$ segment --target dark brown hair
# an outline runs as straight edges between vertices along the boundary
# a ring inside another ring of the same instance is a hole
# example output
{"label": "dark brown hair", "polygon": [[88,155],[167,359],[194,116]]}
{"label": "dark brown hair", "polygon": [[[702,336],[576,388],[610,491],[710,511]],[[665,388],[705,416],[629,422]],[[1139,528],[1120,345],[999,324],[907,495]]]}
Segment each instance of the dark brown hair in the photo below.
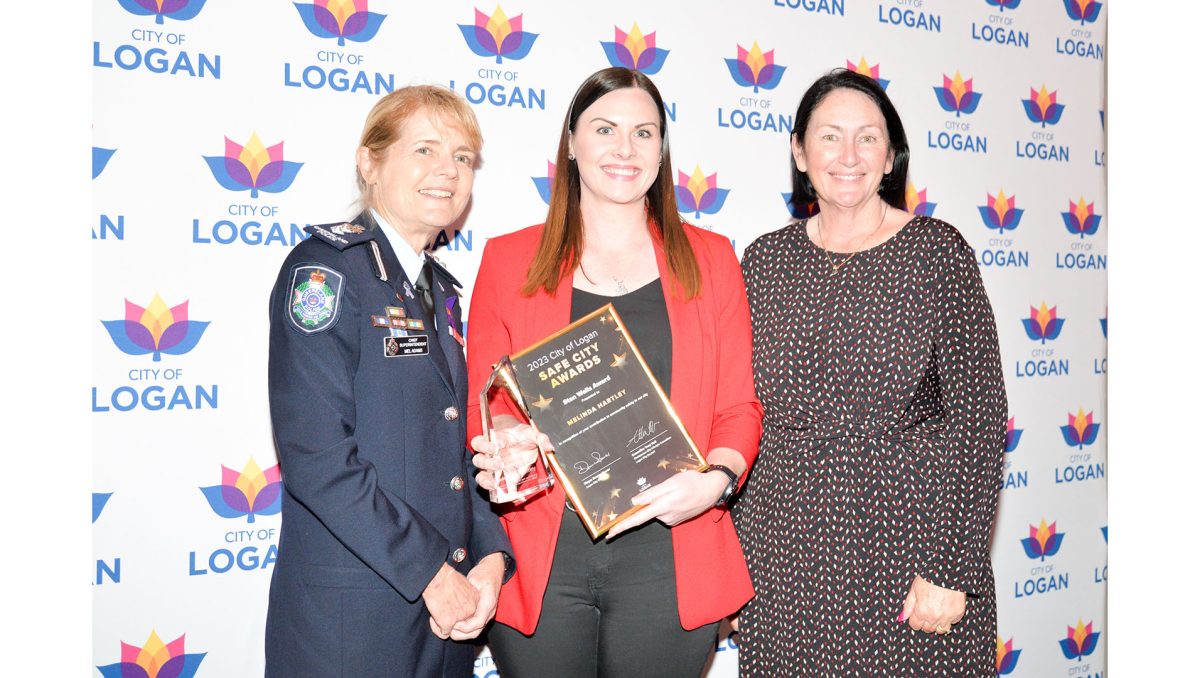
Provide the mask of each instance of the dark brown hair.
{"label": "dark brown hair", "polygon": [[660,240],[665,251],[668,269],[681,288],[683,298],[689,299],[698,295],[701,287],[701,273],[678,212],[672,175],[665,108],[659,91],[646,75],[630,69],[617,67],[601,70],[588,77],[579,87],[565,116],[556,157],[556,175],[552,185],[550,204],[539,244],[521,291],[524,296],[531,296],[541,289],[553,296],[563,278],[571,274],[582,256],[583,228],[580,206],[580,178],[577,166],[569,157],[569,140],[583,111],[604,95],[619,89],[637,88],[649,93],[659,113],[662,142],[662,158],[657,177],[650,187],[646,197],[653,235]]}

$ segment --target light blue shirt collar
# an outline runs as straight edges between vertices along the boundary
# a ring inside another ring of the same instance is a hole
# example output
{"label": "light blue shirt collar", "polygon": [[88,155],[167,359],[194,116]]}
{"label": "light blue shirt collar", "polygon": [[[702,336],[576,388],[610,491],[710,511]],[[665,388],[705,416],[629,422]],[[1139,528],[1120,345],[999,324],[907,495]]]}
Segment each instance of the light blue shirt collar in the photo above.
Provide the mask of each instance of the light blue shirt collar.
{"label": "light blue shirt collar", "polygon": [[425,257],[425,252],[416,252],[386,220],[375,209],[369,208],[370,213],[384,234],[403,269],[410,284],[415,285],[421,269],[424,265]]}

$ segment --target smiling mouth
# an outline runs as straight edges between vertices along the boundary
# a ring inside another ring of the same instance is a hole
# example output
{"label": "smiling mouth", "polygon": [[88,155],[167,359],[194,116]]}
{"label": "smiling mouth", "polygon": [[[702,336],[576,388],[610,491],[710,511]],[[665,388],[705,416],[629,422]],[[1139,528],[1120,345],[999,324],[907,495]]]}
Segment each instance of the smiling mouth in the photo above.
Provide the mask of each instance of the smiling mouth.
{"label": "smiling mouth", "polygon": [[423,195],[434,198],[447,199],[453,197],[453,192],[444,190],[434,189],[420,189],[418,192]]}
{"label": "smiling mouth", "polygon": [[605,166],[601,168],[605,173],[615,178],[622,179],[634,178],[642,172],[639,168],[629,167]]}
{"label": "smiling mouth", "polygon": [[831,176],[837,180],[844,181],[853,181],[857,180],[861,178],[866,175],[860,174],[841,174],[831,173]]}

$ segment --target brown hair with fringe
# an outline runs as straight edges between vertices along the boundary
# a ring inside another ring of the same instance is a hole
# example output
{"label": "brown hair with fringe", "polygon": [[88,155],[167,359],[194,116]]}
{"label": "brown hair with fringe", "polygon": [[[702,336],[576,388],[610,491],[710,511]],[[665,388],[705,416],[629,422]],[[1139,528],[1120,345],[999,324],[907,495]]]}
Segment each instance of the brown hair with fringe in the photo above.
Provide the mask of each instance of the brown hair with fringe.
{"label": "brown hair with fringe", "polygon": [[577,166],[569,158],[569,139],[583,111],[602,96],[618,89],[637,88],[647,92],[654,102],[659,113],[662,142],[662,160],[657,177],[648,190],[646,201],[653,236],[661,242],[665,251],[668,270],[677,282],[684,299],[691,299],[701,292],[701,275],[698,263],[684,230],[675,199],[665,108],[659,90],[646,75],[630,69],[617,67],[598,71],[587,78],[577,90],[563,122],[556,158],[557,171],[552,186],[550,203],[541,238],[521,292],[525,296],[532,296],[540,289],[553,296],[564,278],[573,272],[582,257],[583,227],[580,206],[580,177]]}

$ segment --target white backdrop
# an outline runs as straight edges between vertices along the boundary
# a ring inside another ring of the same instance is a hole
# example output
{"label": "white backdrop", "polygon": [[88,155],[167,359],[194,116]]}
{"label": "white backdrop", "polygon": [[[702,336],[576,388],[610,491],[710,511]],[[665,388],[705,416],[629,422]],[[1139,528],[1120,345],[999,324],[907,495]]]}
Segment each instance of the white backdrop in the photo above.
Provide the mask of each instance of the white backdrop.
{"label": "white backdrop", "polygon": [[[730,237],[739,253],[755,236],[786,224],[790,171],[787,137],[800,95],[820,73],[849,63],[884,81],[905,122],[912,151],[910,208],[953,222],[976,248],[999,326],[1014,433],[993,549],[1000,609],[998,673],[1015,676],[1099,676],[1105,673],[1107,228],[1104,112],[1107,10],[1093,0],[791,0],[568,3],[533,0],[502,3],[358,1],[95,0],[93,58],[93,179],[92,394],[94,449],[94,665],[107,676],[122,662],[179,666],[181,675],[261,676],[267,588],[278,536],[277,471],[266,406],[267,298],[278,267],[304,225],[349,218],[354,194],[353,154],[363,117],[380,94],[409,83],[447,83],[475,103],[486,141],[468,218],[439,254],[470,289],[486,238],[543,220],[546,205],[539,191],[570,96],[586,74],[626,59],[651,74],[669,104],[672,150],[682,192],[702,198],[684,218]],[[736,676],[736,637],[722,632],[709,676]],[[476,677],[496,676],[486,650],[477,663]],[[499,49],[486,38],[500,32]]]}

